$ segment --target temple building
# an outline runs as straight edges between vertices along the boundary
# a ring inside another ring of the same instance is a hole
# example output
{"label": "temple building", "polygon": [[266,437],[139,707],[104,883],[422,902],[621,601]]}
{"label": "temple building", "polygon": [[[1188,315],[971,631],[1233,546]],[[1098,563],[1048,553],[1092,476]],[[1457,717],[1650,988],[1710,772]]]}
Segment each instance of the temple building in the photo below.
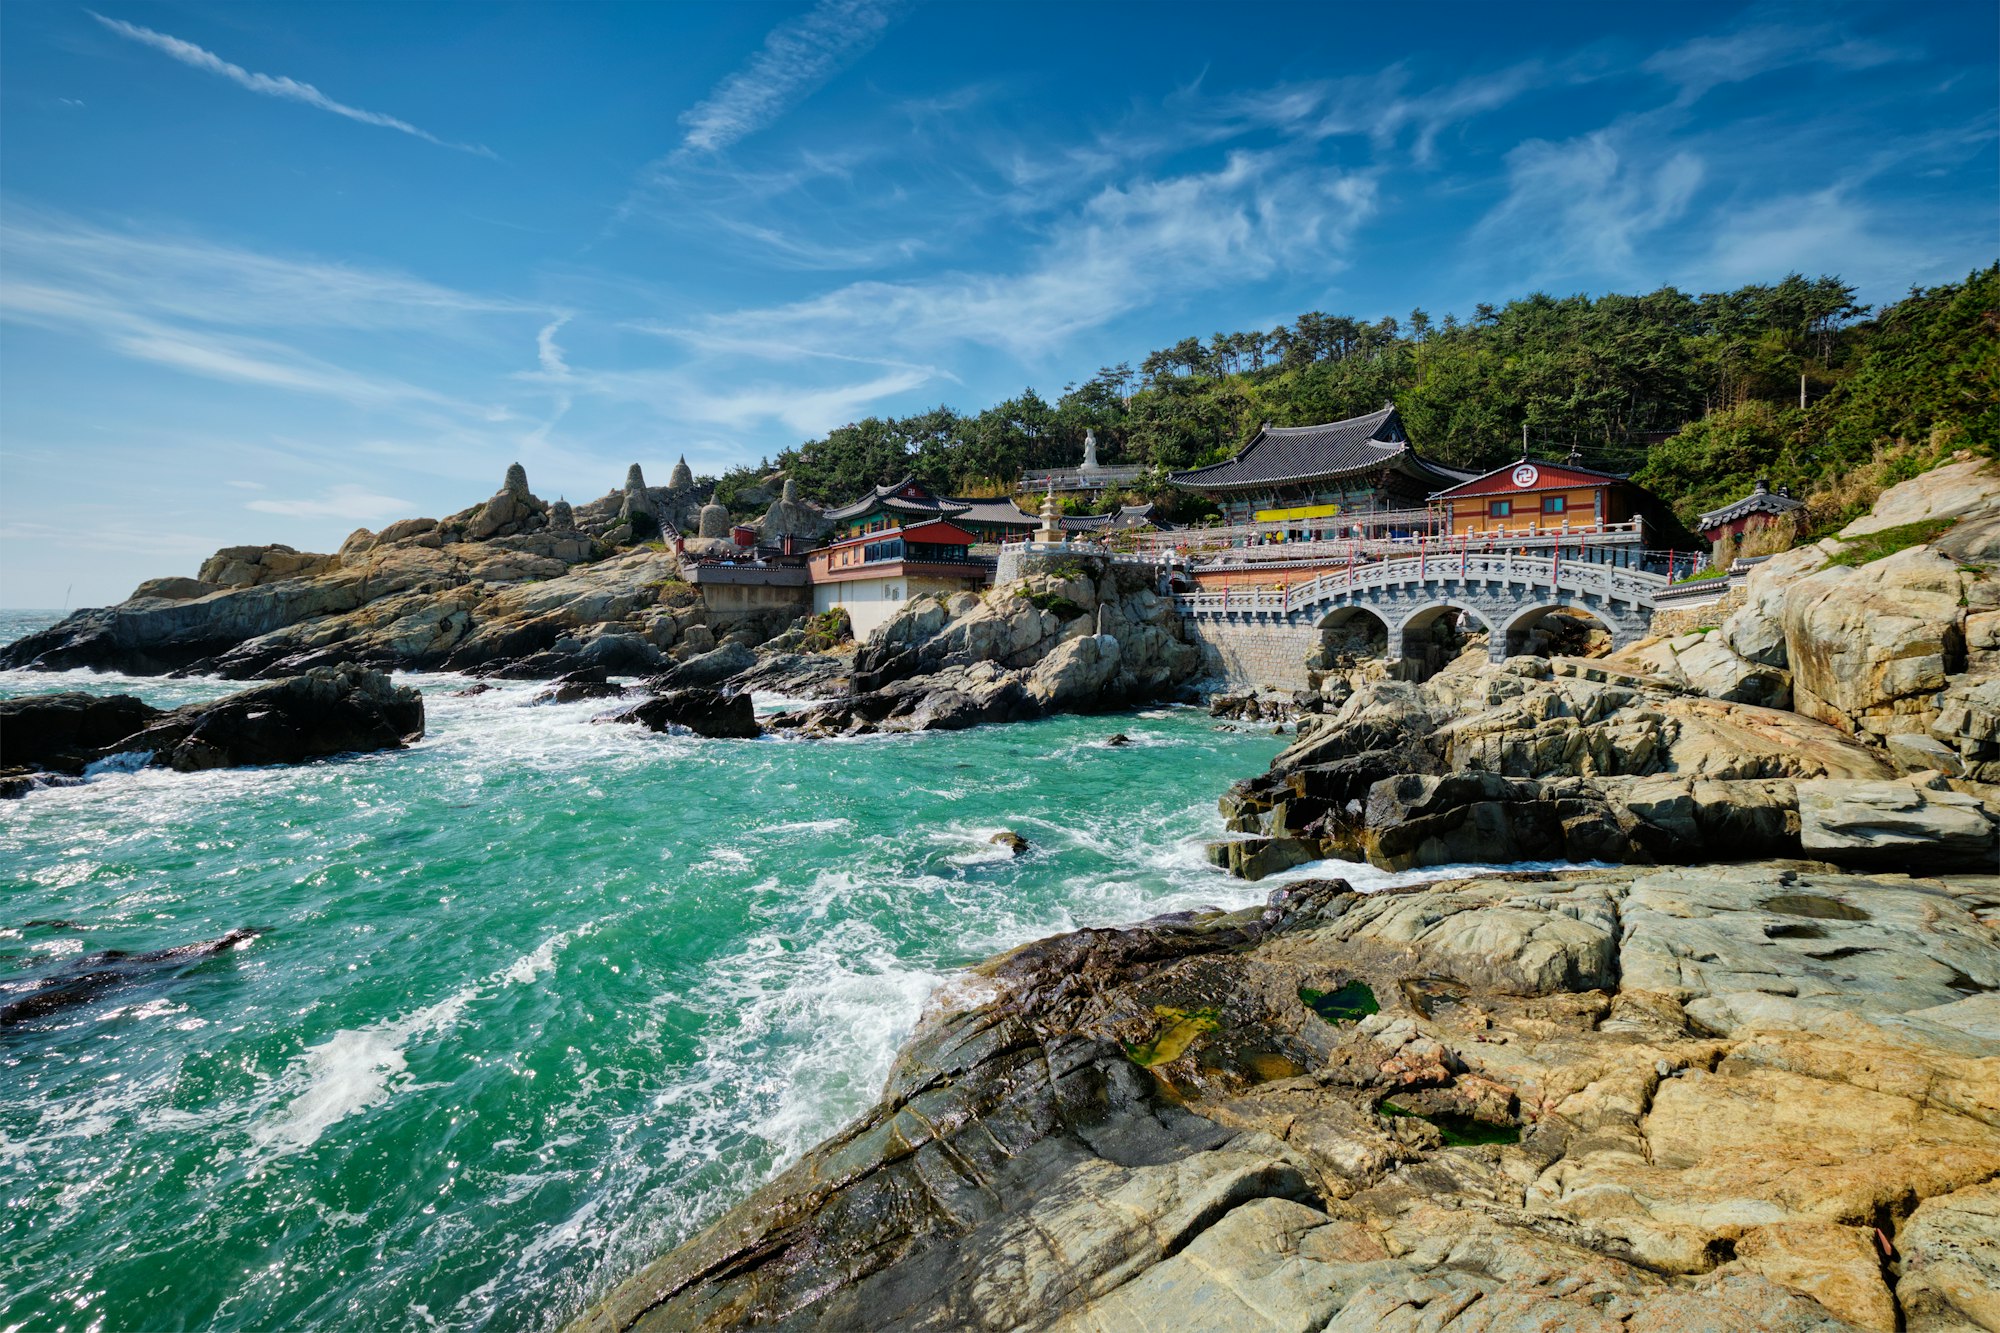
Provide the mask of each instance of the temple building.
{"label": "temple building", "polygon": [[1233,525],[1261,522],[1298,523],[1327,534],[1374,516],[1407,515],[1410,525],[1423,525],[1428,496],[1469,479],[1473,474],[1421,458],[1410,443],[1393,402],[1373,413],[1333,423],[1295,427],[1265,426],[1230,460],[1169,475],[1172,484],[1214,500],[1222,509],[1225,523]]}
{"label": "temple building", "polygon": [[907,476],[891,486],[877,486],[849,504],[825,511],[824,518],[833,525],[833,536],[835,541],[936,519],[955,519],[967,512],[971,504],[935,495],[912,476]]}
{"label": "temple building", "polygon": [[[1795,536],[1805,504],[1791,495],[1785,486],[1773,493],[1764,478],[1756,481],[1752,493],[1717,510],[1701,514],[1695,524],[1696,532],[1709,543],[1718,558],[1725,554],[1725,543],[1733,553],[1745,537],[1780,527],[1788,529],[1784,536]],[[1781,549],[1780,545],[1772,545],[1767,550]]]}
{"label": "temple building", "polygon": [[1122,505],[1116,513],[1066,516],[1061,519],[1061,528],[1067,533],[1086,537],[1101,536],[1120,531],[1166,529],[1171,526],[1163,521],[1156,512],[1156,506],[1149,502],[1136,505]]}
{"label": "temple building", "polygon": [[1442,517],[1441,531],[1448,536],[1524,541],[1567,549],[1588,547],[1610,562],[1655,567],[1666,552],[1692,552],[1702,544],[1661,500],[1622,475],[1593,470],[1574,463],[1536,462],[1523,458],[1438,493],[1432,500]]}
{"label": "temple building", "polygon": [[1038,522],[1036,517],[1024,511],[1010,498],[976,498],[956,497],[949,502],[966,507],[952,516],[952,522],[973,534],[976,541],[983,544],[1001,544],[1029,539]]}
{"label": "temple building", "polygon": [[992,563],[970,555],[975,535],[951,520],[935,518],[873,529],[837,539],[806,556],[815,613],[846,609],[856,638],[863,641],[897,613],[910,598],[929,593],[983,590],[991,577]]}

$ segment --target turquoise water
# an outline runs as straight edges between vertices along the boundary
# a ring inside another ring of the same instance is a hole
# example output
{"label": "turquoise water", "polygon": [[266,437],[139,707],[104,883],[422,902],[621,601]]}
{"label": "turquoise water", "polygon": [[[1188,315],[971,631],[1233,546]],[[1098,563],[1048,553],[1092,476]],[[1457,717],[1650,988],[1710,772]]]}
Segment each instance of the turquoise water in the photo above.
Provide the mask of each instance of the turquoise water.
{"label": "turquoise water", "polygon": [[[1267,893],[1206,868],[1198,844],[1220,830],[1214,800],[1228,782],[1263,768],[1282,741],[1220,731],[1195,709],[1053,721],[952,734],[836,742],[691,740],[592,721],[607,705],[532,706],[533,683],[460,698],[457,677],[409,677],[425,691],[430,733],[414,750],[276,770],[122,773],[0,804],[0,985],[55,972],[100,949],[155,950],[262,927],[255,941],[0,1035],[0,1329],[550,1329],[869,1104],[931,992],[965,963],[1051,932],[1209,903],[1237,906]],[[0,695],[79,687],[175,704],[230,693],[235,683],[0,672]],[[1001,827],[1024,833],[1034,850],[1016,861],[987,841]],[[53,618],[0,615],[0,641]]]}

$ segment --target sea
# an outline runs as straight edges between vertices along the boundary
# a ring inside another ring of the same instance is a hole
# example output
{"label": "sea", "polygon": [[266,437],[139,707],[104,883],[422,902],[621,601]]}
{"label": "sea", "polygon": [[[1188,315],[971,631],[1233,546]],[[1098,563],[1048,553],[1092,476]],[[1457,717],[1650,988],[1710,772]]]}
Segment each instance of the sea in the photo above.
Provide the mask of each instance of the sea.
{"label": "sea", "polygon": [[[0,1331],[141,1329],[554,1330],[870,1105],[927,1003],[978,959],[1054,932],[1259,901],[1282,880],[1341,873],[1365,889],[1472,868],[1399,875],[1325,862],[1253,886],[1208,867],[1201,843],[1222,833],[1215,801],[1231,781],[1264,770],[1284,738],[1220,726],[1197,708],[1168,708],[922,735],[835,740],[705,740],[604,721],[609,703],[539,704],[537,683],[504,683],[474,695],[460,676],[406,675],[425,694],[428,734],[410,749],[288,767],[179,774],[108,760],[86,782],[0,802],[0,1006],[46,978],[70,985],[82,1001],[0,1029]],[[162,707],[223,697],[242,683],[78,673],[0,672],[0,697],[63,689],[133,694]],[[0,643],[54,622],[55,613],[0,612]],[[216,939],[254,930],[214,955],[132,958]],[[1029,840],[1020,857],[990,840],[1005,829]]]}

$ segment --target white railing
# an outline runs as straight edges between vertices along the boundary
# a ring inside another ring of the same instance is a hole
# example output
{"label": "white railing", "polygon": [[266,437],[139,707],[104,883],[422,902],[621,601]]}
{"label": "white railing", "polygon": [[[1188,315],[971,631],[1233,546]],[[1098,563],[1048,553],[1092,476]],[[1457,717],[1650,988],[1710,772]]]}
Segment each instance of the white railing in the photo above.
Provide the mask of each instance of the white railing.
{"label": "white railing", "polygon": [[[1118,533],[1119,545],[1150,553],[1166,551],[1219,564],[1261,564],[1267,561],[1293,561],[1346,555],[1351,551],[1370,556],[1386,557],[1426,548],[1483,551],[1559,545],[1631,545],[1644,539],[1640,520],[1575,526],[1523,525],[1520,529],[1455,537],[1430,531],[1425,511],[1403,511],[1345,517],[1335,520],[1300,520],[1154,532]],[[1347,526],[1371,527],[1424,527],[1422,534],[1402,537],[1368,536],[1273,542],[1263,540],[1280,532],[1319,531]]]}
{"label": "white railing", "polygon": [[1572,593],[1588,593],[1649,606],[1667,585],[1666,576],[1638,569],[1583,560],[1513,554],[1425,553],[1418,556],[1359,563],[1298,585],[1273,589],[1234,588],[1176,596],[1176,605],[1185,612],[1285,612],[1352,593],[1396,585],[1432,582],[1514,582]]}

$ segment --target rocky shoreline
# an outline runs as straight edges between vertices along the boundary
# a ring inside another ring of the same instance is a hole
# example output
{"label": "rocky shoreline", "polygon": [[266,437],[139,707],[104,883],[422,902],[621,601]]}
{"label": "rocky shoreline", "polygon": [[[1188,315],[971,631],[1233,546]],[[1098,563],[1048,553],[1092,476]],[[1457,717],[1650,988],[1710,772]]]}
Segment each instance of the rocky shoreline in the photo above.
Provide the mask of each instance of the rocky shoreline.
{"label": "rocky shoreline", "polygon": [[73,784],[93,765],[122,758],[135,767],[160,767],[189,772],[220,768],[293,764],[344,754],[399,749],[423,738],[426,716],[420,691],[392,683],[386,674],[350,665],[315,668],[301,675],[253,687],[216,701],[164,711],[128,695],[103,696],[74,692],[0,700],[0,798],[18,798],[37,788]]}
{"label": "rocky shoreline", "polygon": [[985,963],[938,995],[874,1108],[571,1325],[591,1333],[697,1328],[1124,1329],[1175,1327],[1308,1330],[1961,1329],[2000,1321],[2000,877],[1858,876],[1803,863],[1485,877],[1363,897],[1336,880],[1289,885],[1262,908],[1194,914],[1046,939]]}

